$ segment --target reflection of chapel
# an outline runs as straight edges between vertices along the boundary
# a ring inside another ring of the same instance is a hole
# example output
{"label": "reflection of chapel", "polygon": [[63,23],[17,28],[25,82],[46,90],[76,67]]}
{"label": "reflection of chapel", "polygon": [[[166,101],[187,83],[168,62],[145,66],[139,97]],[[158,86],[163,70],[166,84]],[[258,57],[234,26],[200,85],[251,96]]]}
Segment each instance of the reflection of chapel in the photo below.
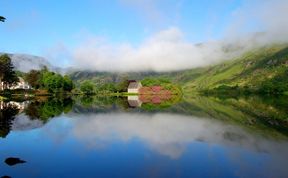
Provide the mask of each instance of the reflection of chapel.
{"label": "reflection of chapel", "polygon": [[142,103],[142,102],[137,95],[133,95],[135,96],[128,96],[128,101],[129,107],[133,108],[140,107],[141,107]]}

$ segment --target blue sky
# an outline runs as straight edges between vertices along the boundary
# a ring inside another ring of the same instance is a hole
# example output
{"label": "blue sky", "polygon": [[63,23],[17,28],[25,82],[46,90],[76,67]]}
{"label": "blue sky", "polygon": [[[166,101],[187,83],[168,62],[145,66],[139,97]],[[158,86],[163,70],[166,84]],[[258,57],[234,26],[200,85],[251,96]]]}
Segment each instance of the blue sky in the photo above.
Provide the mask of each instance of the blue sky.
{"label": "blue sky", "polygon": [[[274,36],[280,34],[279,29],[283,31],[281,39],[288,29],[287,18],[278,18],[287,16],[287,1],[283,0],[169,0],[85,0],[78,1],[74,0],[27,0],[23,1],[15,0],[0,0],[0,15],[7,18],[6,23],[0,23],[0,52],[27,53],[46,57],[53,63],[59,66],[77,65],[86,62],[88,67],[93,67],[99,70],[106,68],[116,61],[129,63],[125,58],[131,58],[129,62],[137,64],[141,69],[145,65],[147,70],[157,70],[162,63],[156,64],[152,61],[164,58],[169,70],[173,68],[175,62],[183,57],[183,62],[190,64],[189,68],[204,64],[203,50],[200,52],[191,45],[199,43],[225,39],[233,37],[240,37],[242,33],[265,31],[272,31]],[[179,56],[178,51],[183,51],[186,55]],[[217,50],[210,48],[204,52]],[[144,65],[143,60],[151,60]],[[220,55],[212,54],[211,55],[220,57]],[[119,56],[123,58],[118,60]]]}
{"label": "blue sky", "polygon": [[41,1],[37,0],[27,0],[23,1],[15,0],[0,0],[0,14],[7,18],[7,22],[0,25],[1,42],[0,47],[1,51],[40,54],[47,48],[57,43],[62,42],[72,46],[76,44],[79,36],[82,34],[92,34],[98,36],[103,36],[113,42],[126,41],[136,45],[152,33],[156,31],[174,26],[181,28],[187,39],[193,42],[201,42],[211,38],[220,38],[223,32],[223,28],[229,23],[229,17],[231,13],[241,6],[241,0],[222,0],[218,1],[204,0],[162,0],[148,0],[143,2],[135,0],[109,0],[105,1],[99,0],[84,0],[78,1],[74,0],[70,1],[46,0]]}

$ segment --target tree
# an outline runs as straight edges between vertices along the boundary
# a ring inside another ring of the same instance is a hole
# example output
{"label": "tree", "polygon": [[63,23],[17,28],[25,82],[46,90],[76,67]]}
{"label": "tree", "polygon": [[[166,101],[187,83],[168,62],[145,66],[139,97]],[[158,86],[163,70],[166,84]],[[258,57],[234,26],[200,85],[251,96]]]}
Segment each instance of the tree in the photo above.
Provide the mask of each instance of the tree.
{"label": "tree", "polygon": [[3,82],[3,88],[5,89],[9,87],[10,87],[18,82],[19,82],[19,80],[17,76],[15,70],[14,72],[14,67],[11,61],[11,59],[7,54],[3,54],[5,55],[0,56],[0,82]]}
{"label": "tree", "polygon": [[6,18],[2,16],[0,16],[0,20],[1,22],[5,22]]}
{"label": "tree", "polygon": [[94,93],[94,84],[90,81],[87,80],[85,81],[81,84],[80,89],[83,93],[88,94]]}
{"label": "tree", "polygon": [[119,83],[117,87],[117,90],[120,92],[126,92],[129,84],[128,78],[126,77],[122,78],[122,79]]}
{"label": "tree", "polygon": [[59,74],[57,74],[53,72],[47,71],[48,72],[44,72],[42,80],[43,84],[46,89],[48,89],[49,92],[56,92],[60,91],[63,87],[63,83],[64,83],[63,77]]}
{"label": "tree", "polygon": [[63,79],[64,83],[63,84],[63,90],[65,91],[69,91],[70,92],[74,87],[73,81],[71,80],[69,76],[65,75]]}
{"label": "tree", "polygon": [[98,92],[103,93],[103,92],[106,93],[113,93],[117,91],[118,90],[114,84],[112,83],[106,83],[102,85],[98,88],[97,87],[98,91]]}
{"label": "tree", "polygon": [[41,84],[41,72],[37,70],[32,70],[25,75],[25,79],[33,88],[38,89],[40,88]]}
{"label": "tree", "polygon": [[47,67],[43,67],[40,71],[38,70],[32,70],[28,73],[25,76],[26,81],[34,88],[37,89],[42,88],[40,89],[45,89],[52,93],[53,92],[59,92],[66,91],[70,92],[74,87],[74,84],[70,77],[66,75],[64,77],[61,75],[57,73],[51,72]]}

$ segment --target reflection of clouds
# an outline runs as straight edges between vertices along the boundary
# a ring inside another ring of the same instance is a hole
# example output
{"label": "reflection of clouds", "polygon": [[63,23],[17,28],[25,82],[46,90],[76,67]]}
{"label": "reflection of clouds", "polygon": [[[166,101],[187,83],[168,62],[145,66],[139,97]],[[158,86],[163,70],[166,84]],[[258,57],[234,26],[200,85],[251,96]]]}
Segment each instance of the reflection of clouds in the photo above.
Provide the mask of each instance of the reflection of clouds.
{"label": "reflection of clouds", "polygon": [[16,116],[12,123],[12,130],[29,130],[41,127],[43,126],[43,122],[40,120],[34,119],[36,120],[31,120],[28,116],[24,114],[19,114],[21,115]]}
{"label": "reflection of clouds", "polygon": [[261,137],[257,137],[246,132],[237,127],[226,125],[218,121],[178,115],[164,114],[144,115],[146,114],[111,113],[111,114],[84,115],[81,119],[76,119],[73,132],[77,138],[93,146],[108,144],[114,140],[119,140],[126,142],[134,138],[136,138],[147,144],[151,149],[156,151],[163,155],[167,155],[172,158],[176,158],[180,157],[188,143],[196,141],[202,141],[209,144],[217,144],[226,146],[230,146],[248,149],[257,152],[265,152],[278,151],[284,153],[288,152],[283,149],[283,145],[280,145],[276,142],[274,143]]}

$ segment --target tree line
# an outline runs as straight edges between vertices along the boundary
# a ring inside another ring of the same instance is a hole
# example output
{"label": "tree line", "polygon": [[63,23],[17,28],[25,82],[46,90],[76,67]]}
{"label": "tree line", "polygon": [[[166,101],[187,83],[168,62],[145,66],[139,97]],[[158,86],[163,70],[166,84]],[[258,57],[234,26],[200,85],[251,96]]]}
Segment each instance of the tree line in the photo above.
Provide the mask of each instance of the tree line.
{"label": "tree line", "polygon": [[33,89],[40,89],[49,90],[47,91],[51,93],[62,92],[71,92],[74,87],[74,84],[70,77],[66,75],[63,76],[57,73],[50,71],[49,70],[47,67],[45,67],[40,70],[32,70],[26,74],[24,76],[25,80],[30,84]]}
{"label": "tree line", "polygon": [[[25,81],[29,83],[30,86],[34,89],[39,89],[46,90],[51,93],[62,92],[71,92],[74,87],[74,84],[70,77],[66,75],[62,76],[62,75],[51,71],[46,67],[44,67],[40,70],[31,70],[30,72],[21,74]],[[2,89],[8,89],[15,85],[19,82],[19,79],[13,65],[10,57],[6,54],[0,56],[0,81],[2,85]]]}
{"label": "tree line", "polygon": [[129,84],[128,80],[129,79],[125,77],[118,83],[107,83],[99,84],[96,86],[92,81],[88,80],[83,81],[80,85],[80,91],[83,93],[88,95],[93,94],[103,94],[121,92],[126,92]]}

